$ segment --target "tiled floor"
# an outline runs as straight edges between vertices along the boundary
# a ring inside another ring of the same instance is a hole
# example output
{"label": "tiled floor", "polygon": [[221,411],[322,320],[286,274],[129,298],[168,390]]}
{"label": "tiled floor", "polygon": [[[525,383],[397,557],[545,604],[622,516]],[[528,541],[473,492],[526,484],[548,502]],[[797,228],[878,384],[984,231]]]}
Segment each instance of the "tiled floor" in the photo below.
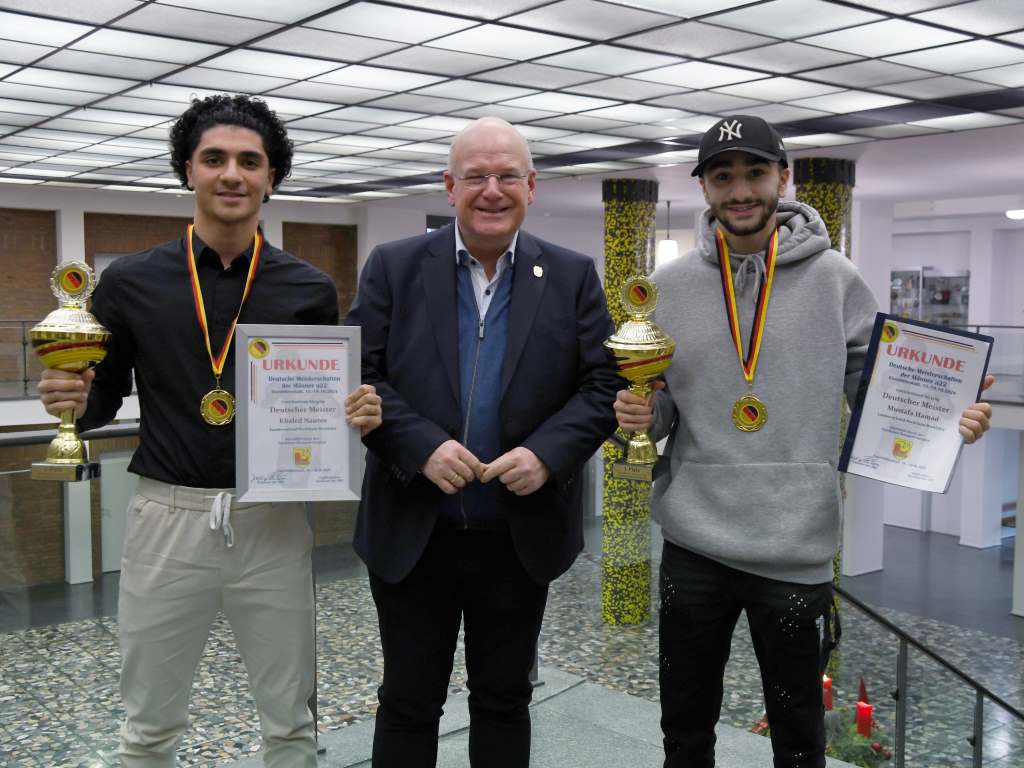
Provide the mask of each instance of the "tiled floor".
{"label": "tiled floor", "polygon": [[[0,765],[30,768],[113,765],[119,716],[117,620],[103,615],[14,631],[10,610],[0,642]],[[541,662],[611,689],[657,701],[656,618],[643,627],[604,627],[599,610],[601,569],[592,535],[588,549],[568,574],[553,585],[541,643]],[[376,619],[367,584],[349,551],[339,550],[320,564],[321,582],[318,589],[319,700],[321,729],[338,729],[373,716],[380,665]],[[208,645],[193,688],[192,725],[180,752],[180,765],[208,766],[258,750],[258,723],[229,627],[219,620]],[[969,766],[973,692],[949,674],[912,652],[907,766]],[[902,607],[881,609],[890,620],[912,632],[1017,707],[1024,707],[1024,644],[1011,637],[964,627],[937,618],[916,616]],[[891,744],[896,644],[852,610],[845,610],[841,672],[835,682],[836,705],[852,704],[859,680],[864,677],[880,723]],[[762,713],[759,678],[744,622],[740,620],[727,670],[723,720],[740,728],[748,728]],[[1024,765],[1024,728],[1008,724],[991,705],[986,708],[985,765],[1006,768]],[[29,616],[59,618],[57,591],[21,606],[21,622]],[[110,607],[109,583],[70,603],[92,604],[97,611]],[[459,692],[465,681],[461,660],[452,678],[452,691]]]}

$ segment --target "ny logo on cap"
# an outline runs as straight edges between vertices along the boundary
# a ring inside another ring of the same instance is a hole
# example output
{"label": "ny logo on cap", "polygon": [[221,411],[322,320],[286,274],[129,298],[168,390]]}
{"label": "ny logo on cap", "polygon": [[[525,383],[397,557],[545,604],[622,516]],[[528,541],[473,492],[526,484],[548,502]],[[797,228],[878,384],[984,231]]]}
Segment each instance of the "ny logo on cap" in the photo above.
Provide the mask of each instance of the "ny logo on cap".
{"label": "ny logo on cap", "polygon": [[719,128],[719,134],[718,141],[721,142],[729,140],[742,139],[741,133],[742,125],[737,119],[730,122],[723,121]]}

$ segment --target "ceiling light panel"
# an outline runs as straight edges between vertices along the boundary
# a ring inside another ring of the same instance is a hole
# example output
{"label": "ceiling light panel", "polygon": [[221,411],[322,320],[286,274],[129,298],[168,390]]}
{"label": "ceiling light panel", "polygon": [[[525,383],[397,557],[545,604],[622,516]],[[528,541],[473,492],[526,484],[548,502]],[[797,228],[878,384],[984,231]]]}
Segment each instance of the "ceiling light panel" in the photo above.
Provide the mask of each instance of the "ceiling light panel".
{"label": "ceiling light panel", "polygon": [[516,125],[515,128],[521,135],[529,141],[547,141],[556,140],[562,136],[568,135],[572,131],[548,128],[531,125]]}
{"label": "ceiling light panel", "polygon": [[866,6],[890,13],[903,14],[908,14],[960,3],[963,0],[857,0],[859,5]]}
{"label": "ceiling light panel", "polygon": [[605,99],[554,92],[545,92],[529,96],[521,97],[504,102],[505,106],[519,107],[557,112],[570,113],[612,106],[617,103]]}
{"label": "ceiling light panel", "polygon": [[864,91],[842,91],[836,93],[792,101],[792,105],[842,114],[897,105],[898,104],[906,103],[906,99],[872,93]]}
{"label": "ceiling light panel", "polygon": [[462,99],[487,103],[500,101],[529,95],[537,91],[530,89],[506,85],[469,80],[452,80],[418,89],[415,93],[454,99]]}
{"label": "ceiling light panel", "polygon": [[[582,115],[564,115],[544,119],[536,122],[544,126],[559,129],[567,129],[571,131],[582,132],[613,131],[628,124],[616,121]],[[560,142],[561,138],[555,140]]]}
{"label": "ceiling light panel", "polygon": [[66,105],[84,105],[103,97],[98,94],[86,92],[35,86],[3,80],[0,84],[0,98],[18,100],[22,99],[34,101]]}
{"label": "ceiling light panel", "polygon": [[278,0],[159,0],[161,3],[207,11],[223,13],[243,17],[283,23],[297,22],[335,6],[338,0],[291,0],[285,3]]}
{"label": "ceiling light panel", "polygon": [[93,105],[106,109],[162,115],[166,117],[177,117],[189,104],[188,99],[178,102],[121,96],[107,98]]}
{"label": "ceiling light panel", "polygon": [[933,77],[934,73],[926,70],[904,66],[885,61],[871,60],[801,73],[803,77],[837,84],[848,87],[865,88],[893,83]]}
{"label": "ceiling light panel", "polygon": [[722,87],[717,91],[727,94],[766,101],[788,101],[800,98],[807,98],[843,90],[841,86],[812,82],[793,78],[781,77],[775,77],[741,84]]}
{"label": "ceiling light panel", "polygon": [[738,6],[748,4],[751,0],[610,0],[608,1],[620,5],[626,5],[669,14],[692,17],[725,10]]}
{"label": "ceiling light panel", "polygon": [[623,126],[615,130],[616,135],[627,136],[636,139],[653,140],[669,138],[677,135],[678,130],[668,125],[663,125],[641,126],[634,125],[632,126]]}
{"label": "ceiling light panel", "polygon": [[994,84],[1008,88],[1015,88],[1024,87],[1024,63],[1008,66],[974,71],[964,75],[964,77],[990,84]]}
{"label": "ceiling light panel", "polygon": [[[46,69],[64,70],[99,75],[135,79],[146,79],[157,78],[177,68],[176,64],[154,60],[100,54],[67,49],[59,51],[39,62],[36,66]],[[0,47],[0,58],[7,46],[3,43]]]}
{"label": "ceiling light panel", "polygon": [[984,113],[970,113],[920,121],[915,121],[910,124],[945,130],[969,130],[1009,124],[1020,122],[1017,119],[1007,116]]}
{"label": "ceiling light panel", "polygon": [[976,40],[928,50],[888,57],[888,60],[907,65],[920,67],[946,74],[960,74],[971,70],[1010,65],[1024,61],[1024,49],[986,40]]}
{"label": "ceiling light panel", "polygon": [[158,4],[149,4],[118,20],[113,26],[119,28],[157,34],[171,30],[187,31],[190,39],[233,45],[271,32],[278,28],[278,24],[245,17],[232,16]]}
{"label": "ceiling light panel", "polygon": [[0,98],[0,112],[19,113],[27,115],[46,116],[53,116],[68,111],[68,107],[64,105]]}
{"label": "ceiling light panel", "polygon": [[95,122],[119,125],[127,127],[132,126],[144,127],[156,125],[167,121],[167,117],[163,115],[144,114],[132,112],[110,110],[93,108],[79,109],[68,113],[65,118],[71,120],[85,120]]}
{"label": "ceiling light panel", "polygon": [[337,69],[342,65],[336,62],[321,59],[266,52],[240,48],[204,62],[204,67],[231,71],[297,79],[307,79]]}
{"label": "ceiling light panel", "polygon": [[489,55],[498,52],[508,55],[514,55],[518,60],[531,59],[556,53],[581,46],[584,42],[559,36],[491,24],[486,24],[432,41],[430,46],[484,55]]}
{"label": "ceiling light panel", "polygon": [[393,67],[449,76],[462,76],[507,65],[513,63],[511,59],[486,56],[423,46],[414,46],[380,57],[369,62],[374,65]]}
{"label": "ceiling light panel", "polygon": [[543,59],[538,63],[589,71],[609,75],[621,75],[648,69],[680,63],[677,57],[656,54],[607,45],[595,45],[578,49]]}
{"label": "ceiling light panel", "polygon": [[474,21],[433,13],[399,8],[368,2],[360,2],[308,22],[307,26],[369,37],[392,40],[408,43],[418,43],[453,33],[477,25]]}
{"label": "ceiling light panel", "polygon": [[325,117],[336,119],[379,124],[397,124],[427,117],[427,115],[420,113],[380,109],[369,107],[354,106],[340,109],[327,113]]}
{"label": "ceiling light panel", "polygon": [[618,100],[635,101],[658,97],[682,90],[677,86],[649,82],[626,78],[612,78],[568,87],[571,91],[588,95]]}
{"label": "ceiling light panel", "polygon": [[781,38],[798,38],[879,20],[884,17],[871,12],[840,6],[820,0],[773,0],[769,2],[713,16],[705,20],[715,24]]}
{"label": "ceiling light panel", "polygon": [[399,94],[382,98],[374,101],[371,106],[391,109],[440,114],[457,111],[478,106],[475,102],[441,98],[411,94]]}
{"label": "ceiling light panel", "polygon": [[601,40],[624,35],[675,21],[674,17],[630,7],[614,6],[594,0],[562,0],[562,1],[503,19],[503,22],[539,29]]}
{"label": "ceiling light panel", "polygon": [[784,104],[770,104],[762,106],[757,106],[745,109],[743,113],[761,118],[772,124],[790,122],[807,119],[823,117],[828,117],[830,113]]}
{"label": "ceiling light panel", "polygon": [[1024,32],[1020,32],[1013,34],[1000,36],[999,40],[1002,40],[1013,43],[1024,45]]}
{"label": "ceiling light panel", "polygon": [[222,46],[112,29],[100,29],[72,45],[72,49],[95,53],[157,60],[182,64],[211,56],[225,49]]}
{"label": "ceiling light panel", "polygon": [[322,82],[391,91],[401,91],[415,89],[438,82],[444,78],[424,74],[359,65],[352,65],[315,78],[315,82]]}
{"label": "ceiling light panel", "polygon": [[791,143],[794,145],[813,146],[835,146],[858,143],[861,143],[866,140],[862,137],[845,134],[826,133],[815,134],[789,137],[784,140],[785,145],[789,148]]}
{"label": "ceiling light panel", "polygon": [[367,131],[364,135],[399,140],[402,142],[407,141],[429,141],[449,135],[447,131],[438,131],[410,128],[400,125],[396,126],[385,126]]}
{"label": "ceiling light panel", "polygon": [[560,88],[598,79],[597,75],[580,71],[528,63],[523,63],[488,72],[478,75],[480,79],[543,89]]}
{"label": "ceiling light panel", "polygon": [[[307,99],[336,104],[352,104],[375,99],[389,95],[388,91],[359,88],[349,86],[329,84],[310,81],[303,81],[294,83],[271,91],[266,95],[279,95],[291,98]],[[255,92],[260,92],[264,89],[255,88]]]}
{"label": "ceiling light panel", "polygon": [[693,57],[708,57],[752,47],[765,45],[775,41],[770,38],[698,22],[684,22],[623,39],[619,43],[637,46],[667,53]]}
{"label": "ceiling light panel", "polygon": [[137,80],[104,77],[30,67],[21,70],[7,78],[6,82],[15,82],[52,88],[78,89],[95,93],[109,94],[123,90],[138,84]]}
{"label": "ceiling light panel", "polygon": [[0,8],[15,10],[22,10],[41,13],[67,20],[94,23],[103,23],[139,6],[138,0],[91,0],[87,3],[75,2],[71,0],[0,0]]}
{"label": "ceiling light panel", "polygon": [[1024,28],[1024,4],[1015,0],[978,0],[960,5],[930,11],[914,15],[915,19],[957,28],[983,35],[994,35]]}
{"label": "ceiling light panel", "polygon": [[623,144],[632,143],[632,139],[628,137],[589,133],[578,133],[560,137],[556,143],[567,145],[594,149],[621,145]]}
{"label": "ceiling light panel", "polygon": [[29,64],[44,56],[52,53],[55,49],[51,47],[16,42],[0,39],[0,61],[18,64]]}
{"label": "ceiling light panel", "polygon": [[271,109],[280,114],[285,114],[307,116],[314,115],[332,110],[335,105],[319,101],[304,100],[282,97],[275,95],[265,95],[261,97]]}
{"label": "ceiling light panel", "polygon": [[119,124],[90,120],[62,118],[49,119],[45,124],[46,127],[61,130],[82,131],[113,136],[120,135],[130,130],[130,126],[126,126]]}
{"label": "ceiling light panel", "polygon": [[723,114],[737,111],[764,104],[760,101],[737,97],[721,93],[700,91],[691,93],[673,95],[651,100],[652,103],[679,108],[690,111],[712,114]]}
{"label": "ceiling light panel", "polygon": [[914,99],[936,99],[959,95],[989,91],[993,89],[990,84],[973,80],[948,76],[942,76],[915,81],[878,86],[879,90]]}
{"label": "ceiling light panel", "polygon": [[556,112],[510,107],[498,104],[477,107],[457,112],[457,116],[476,118],[488,116],[499,117],[513,123],[539,120],[558,116]]}
{"label": "ceiling light panel", "polygon": [[259,93],[277,88],[292,83],[288,79],[202,67],[192,67],[162,79],[163,83],[176,84],[192,89],[199,88],[217,92]]}
{"label": "ceiling light panel", "polygon": [[923,127],[922,126],[903,124],[894,124],[869,128],[857,129],[853,133],[878,139],[891,139],[930,134],[940,132],[936,129]]}
{"label": "ceiling light panel", "polygon": [[252,47],[272,51],[294,53],[350,62],[356,62],[385,54],[403,47],[401,43],[373,39],[323,30],[300,27],[287,30],[253,43]]}
{"label": "ceiling light panel", "polygon": [[710,88],[758,79],[767,78],[765,74],[739,68],[694,61],[639,73],[631,76],[637,79],[654,81],[693,89]]}
{"label": "ceiling light panel", "polygon": [[744,67],[751,67],[784,74],[850,62],[858,59],[857,55],[791,42],[786,42],[716,57],[715,62]]}
{"label": "ceiling light panel", "polygon": [[969,39],[966,35],[899,19],[891,19],[806,38],[802,42],[865,56],[886,56],[902,52],[959,42]]}
{"label": "ceiling light panel", "polygon": [[691,116],[692,113],[664,107],[659,107],[637,104],[624,104],[587,112],[587,116],[598,117],[632,123],[643,124],[657,122],[665,122]]}
{"label": "ceiling light panel", "polygon": [[6,112],[0,106],[0,123],[11,126],[25,126],[34,124],[40,121],[42,118],[36,115],[26,114],[19,112]]}
{"label": "ceiling light panel", "polygon": [[8,40],[32,44],[51,46],[62,46],[92,31],[93,27],[84,25],[52,20],[42,20],[36,17],[15,13],[0,11],[0,37]]}
{"label": "ceiling light panel", "polygon": [[431,130],[444,131],[450,134],[457,133],[474,121],[466,118],[461,118],[441,116],[430,116],[405,123],[405,127],[419,128]]}

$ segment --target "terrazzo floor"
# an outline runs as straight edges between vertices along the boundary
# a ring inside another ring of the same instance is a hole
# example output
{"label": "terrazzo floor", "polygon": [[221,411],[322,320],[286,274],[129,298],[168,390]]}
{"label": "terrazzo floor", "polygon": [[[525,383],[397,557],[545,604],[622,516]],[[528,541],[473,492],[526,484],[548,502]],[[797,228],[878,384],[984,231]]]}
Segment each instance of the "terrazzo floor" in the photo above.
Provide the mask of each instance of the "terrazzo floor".
{"label": "terrazzo floor", "polygon": [[[0,765],[22,768],[102,767],[116,765],[117,730],[122,714],[118,689],[117,619],[96,618],[0,634]],[[657,618],[641,627],[607,627],[600,622],[600,562],[594,554],[583,554],[569,572],[552,586],[540,647],[541,663],[573,673],[603,686],[657,701]],[[375,613],[365,577],[336,579],[318,586],[319,727],[331,731],[373,717],[381,668]],[[193,685],[191,726],[179,751],[179,766],[211,766],[259,751],[259,727],[239,656],[227,623],[218,619]],[[926,768],[970,766],[974,692],[954,677],[912,650],[907,766]],[[884,609],[882,614],[949,658],[1014,706],[1024,707],[1024,643]],[[851,608],[845,610],[841,670],[834,683],[836,706],[853,704],[860,678],[865,680],[884,742],[891,744],[895,708],[889,693],[895,686],[896,643]],[[747,729],[762,713],[759,677],[745,622],[741,617],[726,674],[722,721]],[[1024,766],[1024,728],[989,704],[985,711],[984,765],[999,768]],[[466,677],[460,650],[450,688],[461,691]]]}

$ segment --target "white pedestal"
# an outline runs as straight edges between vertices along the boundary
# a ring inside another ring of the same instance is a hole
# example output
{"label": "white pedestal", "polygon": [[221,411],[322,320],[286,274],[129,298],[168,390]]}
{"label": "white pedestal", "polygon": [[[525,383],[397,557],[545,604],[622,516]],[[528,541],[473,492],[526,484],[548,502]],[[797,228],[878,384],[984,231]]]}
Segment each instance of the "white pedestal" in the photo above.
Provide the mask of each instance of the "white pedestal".
{"label": "white pedestal", "polygon": [[92,567],[91,485],[89,481],[63,483],[64,503],[65,573],[65,582],[72,584],[89,582],[93,580]]}
{"label": "white pedestal", "polygon": [[843,576],[854,576],[883,569],[884,498],[885,484],[853,475],[847,475],[845,479],[847,494],[844,506],[841,571]]}

